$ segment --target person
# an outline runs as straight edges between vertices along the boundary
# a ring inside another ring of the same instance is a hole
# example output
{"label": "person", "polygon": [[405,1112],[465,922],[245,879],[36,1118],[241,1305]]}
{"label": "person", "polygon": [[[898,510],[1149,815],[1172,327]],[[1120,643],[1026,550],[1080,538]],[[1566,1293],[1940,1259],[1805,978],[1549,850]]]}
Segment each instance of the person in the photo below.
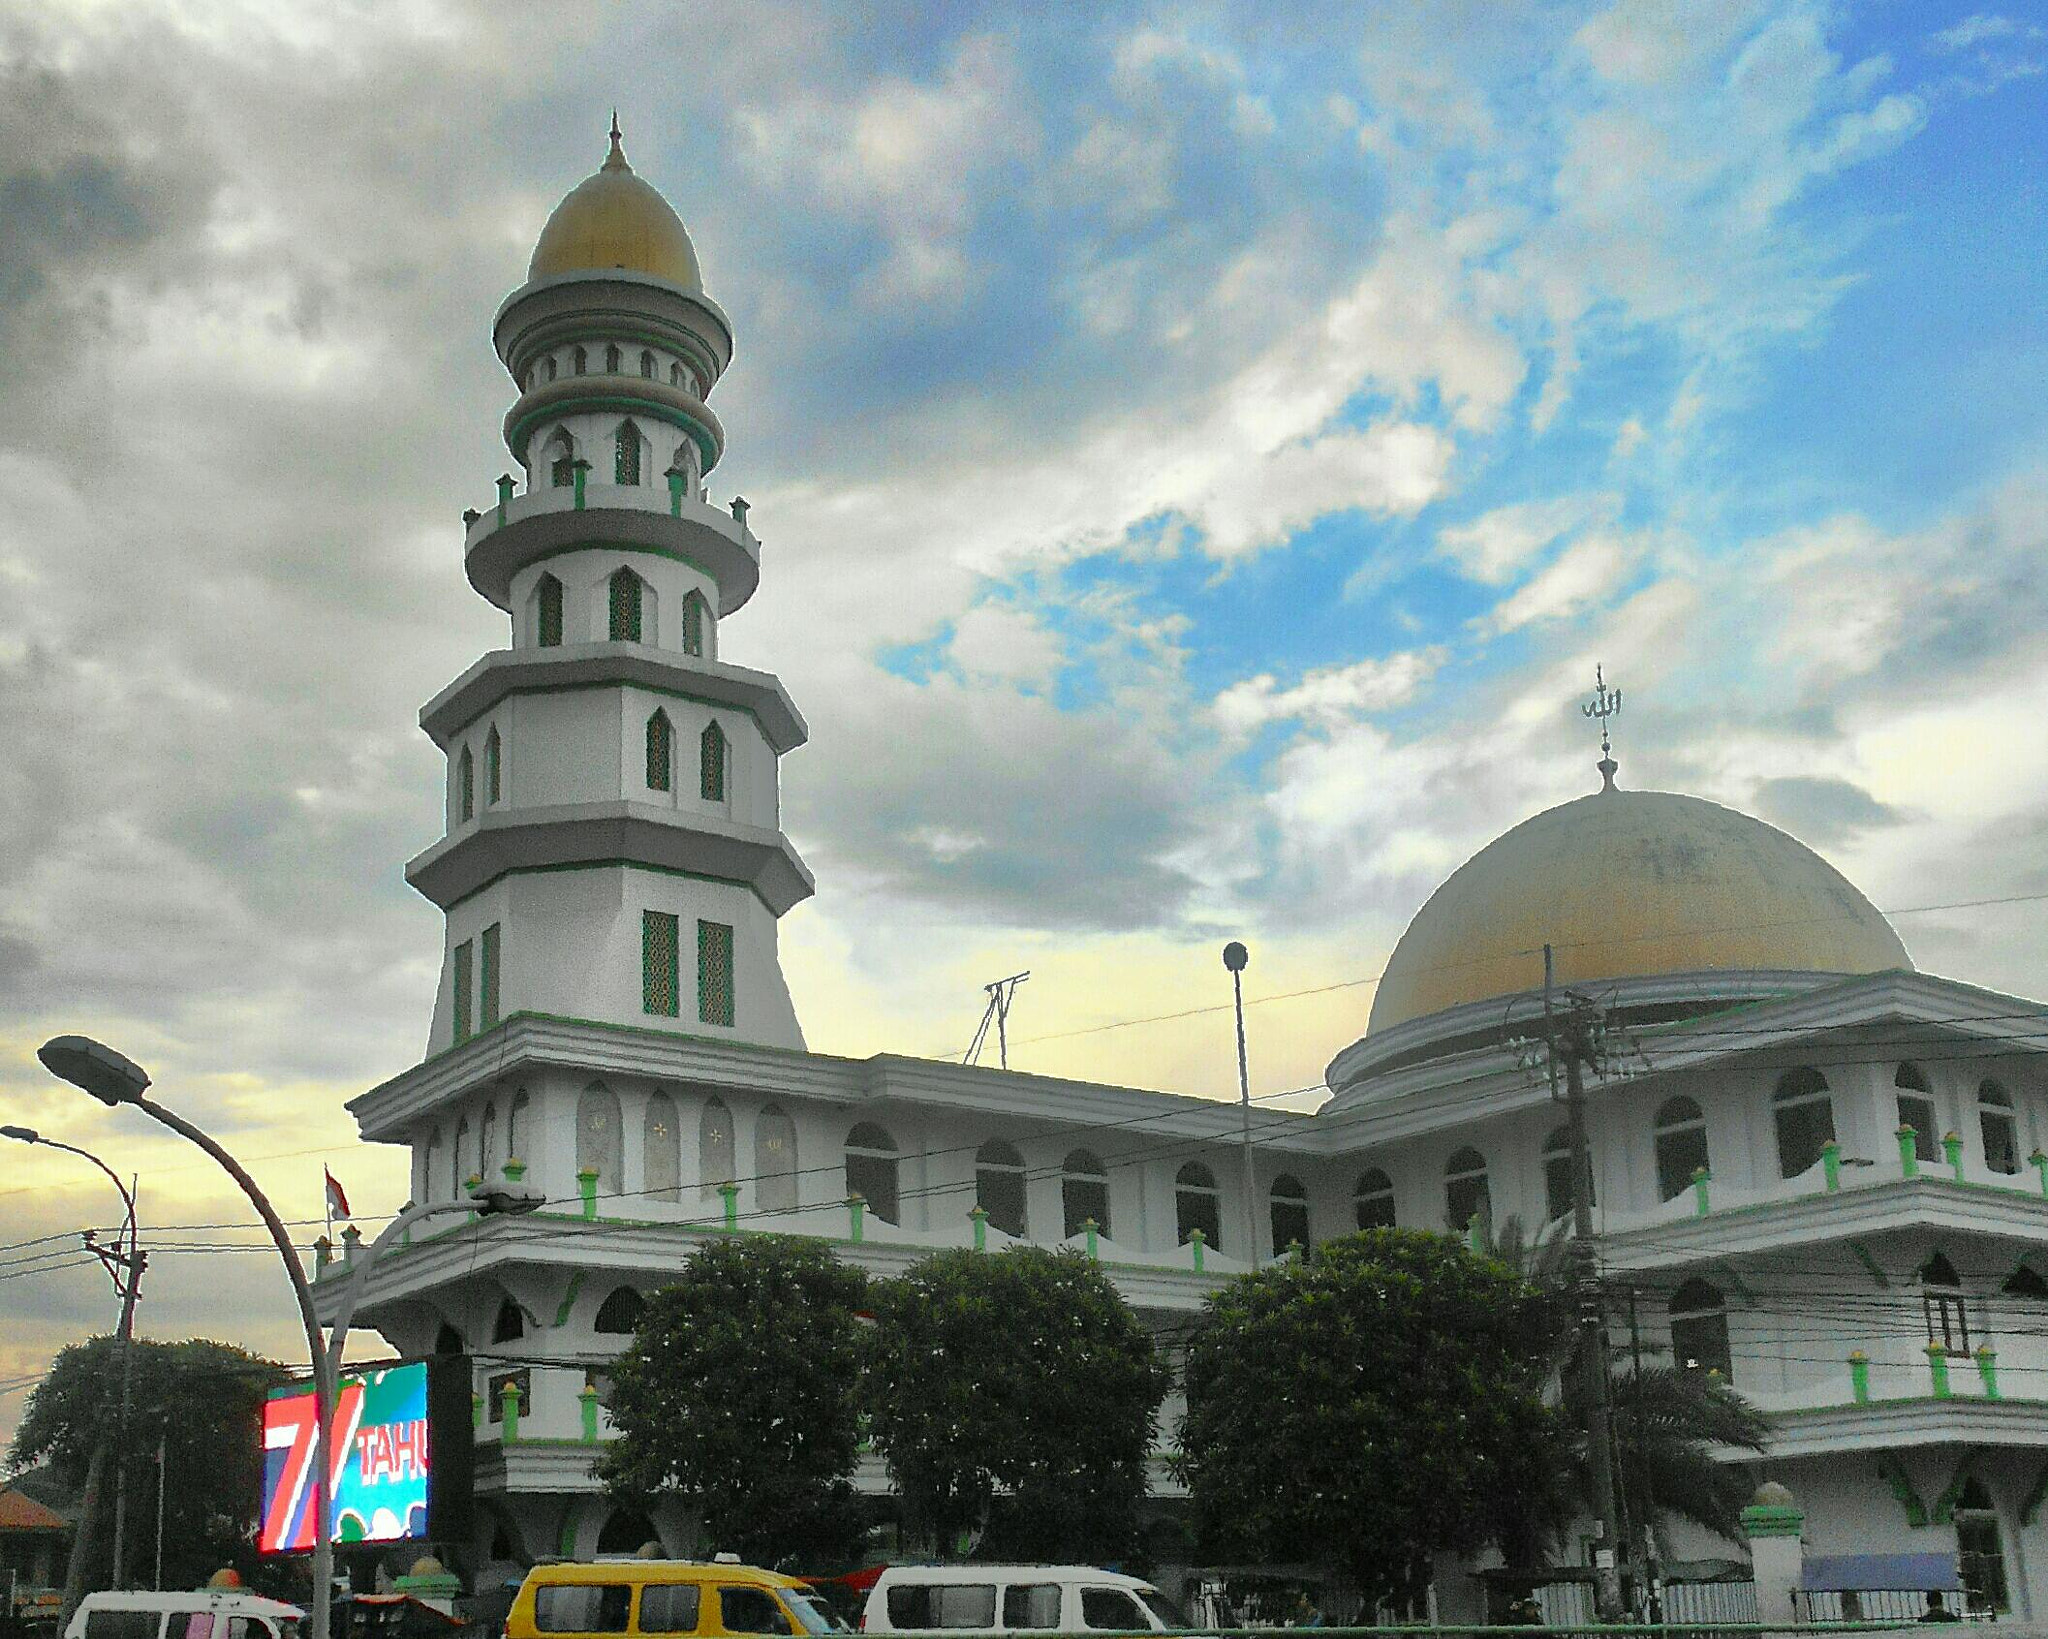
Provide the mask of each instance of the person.
{"label": "person", "polygon": [[1960,1615],[1946,1607],[1942,1590],[1928,1590],[1926,1601],[1926,1608],[1917,1620],[1921,1622],[1956,1622],[1961,1620]]}
{"label": "person", "polygon": [[1303,1591],[1297,1597],[1290,1625],[1299,1628],[1321,1628],[1324,1624],[1324,1616],[1307,1592]]}

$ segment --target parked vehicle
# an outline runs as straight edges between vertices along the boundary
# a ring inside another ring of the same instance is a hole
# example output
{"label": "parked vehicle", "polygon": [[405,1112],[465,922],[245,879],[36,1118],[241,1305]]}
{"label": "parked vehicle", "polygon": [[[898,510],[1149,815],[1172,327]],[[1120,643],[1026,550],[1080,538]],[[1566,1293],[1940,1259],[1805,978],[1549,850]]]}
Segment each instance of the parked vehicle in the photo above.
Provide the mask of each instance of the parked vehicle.
{"label": "parked vehicle", "polygon": [[846,1631],[846,1626],[805,1584],[786,1575],[736,1563],[630,1559],[537,1565],[528,1572],[513,1601],[505,1625],[506,1639],[613,1639],[619,1635],[678,1636],[819,1635]]}
{"label": "parked vehicle", "polygon": [[938,1566],[892,1566],[882,1572],[868,1595],[860,1627],[868,1633],[956,1633],[989,1634],[1094,1630],[1125,1633],[1154,1632],[1188,1627],[1187,1619],[1158,1588],[1139,1578],[1085,1566],[967,1564]]}
{"label": "parked vehicle", "polygon": [[300,1626],[305,1614],[302,1608],[235,1588],[213,1588],[189,1592],[108,1591],[86,1594],[65,1631],[63,1639],[300,1639]]}

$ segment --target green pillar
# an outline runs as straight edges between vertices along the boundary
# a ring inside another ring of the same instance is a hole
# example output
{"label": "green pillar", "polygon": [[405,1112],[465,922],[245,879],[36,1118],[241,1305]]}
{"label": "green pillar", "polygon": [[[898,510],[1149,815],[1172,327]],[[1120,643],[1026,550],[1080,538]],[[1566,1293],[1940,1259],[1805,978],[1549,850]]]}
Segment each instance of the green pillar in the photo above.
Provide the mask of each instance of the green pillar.
{"label": "green pillar", "polygon": [[1086,1257],[1091,1261],[1097,1261],[1099,1257],[1098,1236],[1098,1226],[1093,1217],[1084,1219],[1083,1229],[1085,1240]]}
{"label": "green pillar", "polygon": [[864,1230],[865,1199],[859,1192],[852,1192],[846,1199],[849,1215],[850,1239],[857,1244],[864,1241]]}
{"label": "green pillar", "polygon": [[986,1251],[987,1239],[987,1215],[984,1208],[977,1204],[968,1211],[972,1226],[973,1247],[976,1252]]}
{"label": "green pillar", "polygon": [[1909,1124],[1902,1124],[1897,1130],[1897,1136],[1902,1173],[1905,1178],[1916,1178],[1919,1173],[1919,1160],[1917,1152],[1917,1130]]}
{"label": "green pillar", "polygon": [[2001,1398],[1997,1375],[1997,1351],[1987,1344],[1979,1347],[1975,1357],[1983,1388],[1985,1398],[1995,1400]]}
{"label": "green pillar", "polygon": [[1961,1136],[1955,1130],[1944,1134],[1943,1143],[1947,1160],[1957,1182],[1964,1182],[1963,1147]]}
{"label": "green pillar", "polygon": [[587,459],[579,458],[573,463],[573,510],[584,510],[586,506],[587,477],[590,470],[590,464]]}
{"label": "green pillar", "polygon": [[1485,1255],[1485,1246],[1481,1215],[1475,1213],[1468,1224],[1464,1239],[1466,1250],[1474,1256]]}
{"label": "green pillar", "polygon": [[514,487],[514,480],[510,473],[500,475],[497,481],[498,494],[497,509],[497,520],[500,528],[507,522],[507,511]]}
{"label": "green pillar", "polygon": [[[482,1175],[473,1173],[465,1181],[465,1194],[474,1200],[484,1183]],[[478,1215],[473,1209],[469,1215],[470,1221],[475,1221]]]}
{"label": "green pillar", "polygon": [[597,1169],[585,1167],[577,1172],[583,1217],[588,1221],[597,1216],[597,1186],[599,1175]]}
{"label": "green pillar", "polygon": [[1837,1140],[1830,1139],[1821,1146],[1824,1181],[1824,1189],[1828,1192],[1837,1192],[1840,1187],[1840,1146]]}
{"label": "green pillar", "polygon": [[579,1397],[580,1402],[582,1438],[585,1443],[596,1443],[598,1436],[598,1393],[594,1385],[587,1383]]}
{"label": "green pillar", "polygon": [[1695,1199],[1695,1217],[1706,1217],[1710,1212],[1709,1193],[1711,1174],[1707,1168],[1703,1166],[1695,1169],[1692,1180]]}
{"label": "green pillar", "polygon": [[1940,1399],[1948,1399],[1952,1393],[1949,1373],[1949,1362],[1946,1350],[1939,1345],[1931,1344],[1926,1347],[1930,1371],[1933,1397]]}
{"label": "green pillar", "polygon": [[473,1428],[481,1431],[485,1420],[485,1404],[483,1395],[472,1392],[472,1403]]}
{"label": "green pillar", "polygon": [[2048,1197],[2048,1154],[2037,1148],[2029,1158],[2036,1169],[2040,1179],[2043,1197]]}
{"label": "green pillar", "polygon": [[517,1158],[508,1158],[503,1166],[503,1176],[508,1182],[517,1183],[522,1181],[527,1171],[526,1163]]}
{"label": "green pillar", "polygon": [[1205,1234],[1201,1229],[1197,1228],[1190,1232],[1188,1243],[1192,1251],[1192,1267],[1197,1274],[1205,1272]]}
{"label": "green pillar", "polygon": [[1851,1351],[1848,1358],[1850,1371],[1853,1402],[1866,1405],[1870,1400],[1870,1381],[1868,1357],[1862,1350]]}
{"label": "green pillar", "polygon": [[502,1441],[506,1444],[516,1443],[518,1439],[521,1408],[521,1395],[516,1381],[508,1381],[504,1386],[501,1401],[503,1425]]}
{"label": "green pillar", "polygon": [[679,516],[687,478],[686,470],[673,466],[666,471],[672,516]]}
{"label": "green pillar", "polygon": [[729,1231],[736,1231],[739,1225],[737,1203],[740,1188],[735,1181],[727,1181],[719,1185],[719,1192],[722,1199],[724,1228]]}

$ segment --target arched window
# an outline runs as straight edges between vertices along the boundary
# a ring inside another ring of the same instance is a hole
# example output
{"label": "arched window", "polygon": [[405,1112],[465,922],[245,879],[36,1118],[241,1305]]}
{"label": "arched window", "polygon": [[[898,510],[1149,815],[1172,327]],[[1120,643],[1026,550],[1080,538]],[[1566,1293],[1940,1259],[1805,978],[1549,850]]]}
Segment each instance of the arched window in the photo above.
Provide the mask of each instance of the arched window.
{"label": "arched window", "polygon": [[573,375],[582,376],[587,373],[587,353],[583,347],[579,346],[573,350],[572,359]]}
{"label": "arched window", "polygon": [[701,593],[693,590],[685,596],[681,609],[682,623],[682,649],[685,654],[702,657],[705,653],[705,635],[708,612],[706,602]]}
{"label": "arched window", "polygon": [[2002,1285],[2001,1290],[2004,1294],[2025,1300],[2030,1303],[2048,1303],[2048,1282],[2031,1266],[2023,1262],[2016,1266],[2012,1273]]}
{"label": "arched window", "polygon": [[508,1158],[526,1161],[525,1148],[528,1136],[528,1113],[531,1101],[528,1093],[522,1090],[515,1094],[508,1111],[506,1142]]}
{"label": "arched window", "polygon": [[595,1551],[602,1556],[623,1556],[636,1555],[649,1544],[658,1544],[659,1539],[654,1527],[646,1515],[637,1511],[621,1509],[611,1514],[600,1531]]}
{"label": "arched window", "polygon": [[1772,1096],[1781,1173],[1787,1179],[1800,1175],[1820,1161],[1824,1145],[1835,1138],[1834,1112],[1826,1078],[1813,1068],[1803,1067],[1789,1071],[1781,1077]]}
{"label": "arched window", "polygon": [[680,1133],[676,1106],[672,1097],[657,1090],[648,1100],[643,1119],[643,1185],[650,1198],[672,1203],[680,1200]]}
{"label": "arched window", "polygon": [[597,1189],[600,1194],[617,1195],[623,1190],[622,1175],[621,1112],[618,1097],[601,1082],[592,1082],[583,1092],[578,1102],[576,1130],[576,1158],[578,1172],[593,1171],[597,1174]]}
{"label": "arched window", "polygon": [[[1569,1125],[1560,1125],[1551,1131],[1544,1149],[1547,1221],[1555,1221],[1570,1217],[1574,1211],[1574,1160]],[[1588,1202],[1593,1205],[1592,1179],[1588,1176]]]}
{"label": "arched window", "polygon": [[798,1154],[796,1129],[792,1118],[777,1106],[770,1104],[757,1116],[755,1130],[756,1205],[763,1211],[794,1211],[798,1204]]}
{"label": "arched window", "polygon": [[629,420],[620,424],[615,436],[615,483],[622,486],[636,486],[641,483],[642,455],[642,439],[635,424]]}
{"label": "arched window", "polygon": [[444,1322],[438,1327],[432,1352],[437,1355],[448,1355],[461,1354],[464,1350],[464,1343],[461,1332],[448,1323]]}
{"label": "arched window", "polygon": [[536,611],[537,645],[542,647],[559,646],[563,643],[564,620],[563,589],[561,582],[551,573],[544,573],[538,580],[536,590]]}
{"label": "arched window", "polygon": [[1952,1514],[1957,1540],[1957,1573],[1965,1588],[1968,1607],[1974,1613],[2005,1613],[2011,1606],[1999,1518],[1992,1499],[1982,1480],[1972,1475],[1962,1489]]}
{"label": "arched window", "polygon": [[1897,1117],[1899,1127],[1913,1127],[1915,1158],[1924,1163],[1939,1163],[1942,1158],[1940,1123],[1928,1081],[1920,1066],[1911,1062],[1902,1062],[1895,1073],[1894,1084],[1897,1091]]}
{"label": "arched window", "polygon": [[425,1143],[421,1177],[421,1201],[436,1199],[436,1191],[441,1180],[443,1159],[442,1144],[440,1130],[436,1128],[428,1133]]}
{"label": "arched window", "polygon": [[1198,1228],[1202,1232],[1206,1245],[1214,1250],[1222,1251],[1220,1195],[1213,1172],[1201,1163],[1189,1162],[1178,1171],[1175,1183],[1175,1196],[1178,1244],[1186,1244]]}
{"label": "arched window", "polygon": [[451,1199],[462,1200],[465,1195],[467,1156],[469,1144],[469,1125],[466,1118],[458,1121],[451,1158]]}
{"label": "arched window", "polygon": [[609,344],[606,349],[605,362],[605,369],[607,374],[619,374],[621,369],[621,352],[617,345]]}
{"label": "arched window", "polygon": [[1725,1379],[1732,1378],[1729,1337],[1724,1299],[1719,1290],[1704,1280],[1693,1277],[1682,1284],[1671,1296],[1668,1311],[1674,1363],[1682,1370],[1716,1371]]}
{"label": "arched window", "polygon": [[599,1335],[629,1335],[634,1332],[646,1306],[642,1293],[632,1286],[622,1285],[610,1292],[598,1309],[593,1329]]}
{"label": "arched window", "polygon": [[550,354],[545,361],[546,380],[551,381],[557,379],[558,371],[557,360]]}
{"label": "arched window", "polygon": [[722,1099],[714,1096],[706,1102],[700,1116],[699,1149],[700,1195],[707,1198],[718,1194],[720,1186],[736,1182],[736,1152],[733,1117]]}
{"label": "arched window", "polygon": [[1357,1179],[1354,1190],[1354,1213],[1358,1229],[1395,1228],[1397,1220],[1393,1187],[1388,1173],[1378,1167],[1366,1169]]}
{"label": "arched window", "polygon": [[1445,1167],[1446,1219],[1449,1227],[1454,1233],[1464,1234],[1477,1218],[1483,1230],[1490,1230],[1491,1220],[1490,1192],[1485,1157],[1474,1148],[1465,1147],[1453,1152]]}
{"label": "arched window", "polygon": [[616,642],[642,642],[643,582],[631,568],[621,567],[609,579],[609,640]]}
{"label": "arched window", "polygon": [[680,387],[682,383],[682,370],[679,363],[671,362],[669,376],[670,385]]}
{"label": "arched window", "polygon": [[871,1122],[855,1124],[846,1141],[844,1153],[846,1190],[849,1196],[857,1194],[864,1198],[871,1213],[889,1224],[899,1224],[899,1160],[896,1143],[887,1131]]}
{"label": "arched window", "polygon": [[520,1340],[525,1335],[524,1316],[519,1306],[509,1298],[505,1298],[497,1311],[492,1330],[491,1340],[494,1344]]}
{"label": "arched window", "polygon": [[1675,1199],[1692,1185],[1695,1172],[1709,1166],[1706,1129],[1702,1109],[1691,1097],[1681,1095],[1668,1098],[1657,1109],[1653,1123],[1656,1166],[1660,1202]]}
{"label": "arched window", "polygon": [[547,458],[551,487],[572,487],[575,479],[575,450],[572,436],[565,427],[558,427],[550,437],[547,448]]}
{"label": "arched window", "polygon": [[666,792],[673,788],[673,736],[671,722],[664,710],[658,709],[648,718],[645,732],[646,782],[649,789]]}
{"label": "arched window", "polygon": [[1063,1236],[1069,1238],[1083,1233],[1087,1221],[1092,1219],[1099,1236],[1108,1238],[1111,1232],[1110,1211],[1106,1172],[1100,1159],[1088,1150],[1078,1149],[1066,1155],[1062,1168]]}
{"label": "arched window", "polygon": [[487,806],[499,804],[502,796],[502,744],[499,732],[494,725],[488,733],[485,746],[485,801]]}
{"label": "arched window", "polygon": [[1937,1250],[1919,1270],[1929,1343],[1955,1355],[1968,1356],[1971,1347],[1964,1291],[1955,1267]]}
{"label": "arched window", "polygon": [[1293,1174],[1281,1174],[1272,1183],[1269,1198],[1272,1253],[1277,1257],[1283,1255],[1293,1246],[1307,1247],[1310,1243],[1309,1205],[1304,1184]]}
{"label": "arched window", "polygon": [[479,1137],[479,1172],[486,1179],[492,1178],[495,1174],[499,1159],[496,1146],[496,1130],[497,1118],[495,1102],[487,1102],[481,1118]]}
{"label": "arched window", "polygon": [[474,817],[475,782],[474,759],[468,746],[464,745],[459,754],[457,766],[457,800],[459,821],[467,822]]}
{"label": "arched window", "polygon": [[1011,1236],[1022,1237],[1026,1234],[1026,1176],[1022,1156],[1013,1146],[1003,1140],[990,1140],[980,1147],[976,1156],[976,1202],[983,1210],[989,1225]]}
{"label": "arched window", "polygon": [[2020,1172],[2020,1159],[2017,1130],[2012,1097],[1997,1081],[1988,1079],[1980,1084],[1978,1095],[1980,1126],[1987,1168],[1994,1173],[2010,1175]]}
{"label": "arched window", "polygon": [[727,792],[727,739],[716,721],[707,724],[700,738],[700,793],[703,800],[721,802],[725,800]]}
{"label": "arched window", "polygon": [[639,359],[640,375],[646,379],[654,379],[656,374],[656,364],[655,357],[651,351],[642,349]]}

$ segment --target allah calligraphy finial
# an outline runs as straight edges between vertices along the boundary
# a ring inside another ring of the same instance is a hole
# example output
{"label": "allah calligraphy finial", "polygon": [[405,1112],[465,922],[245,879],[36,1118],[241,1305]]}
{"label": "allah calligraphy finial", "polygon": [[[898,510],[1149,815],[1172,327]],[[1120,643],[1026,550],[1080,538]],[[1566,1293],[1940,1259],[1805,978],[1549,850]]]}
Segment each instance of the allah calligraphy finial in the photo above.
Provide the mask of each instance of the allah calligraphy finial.
{"label": "allah calligraphy finial", "polygon": [[1596,662],[1596,689],[1594,701],[1581,707],[1583,714],[1590,719],[1597,719],[1601,726],[1601,761],[1596,765],[1603,778],[1603,791],[1615,790],[1614,778],[1618,765],[1612,757],[1608,721],[1621,711],[1623,698],[1621,689],[1609,689],[1605,683],[1602,665]]}

